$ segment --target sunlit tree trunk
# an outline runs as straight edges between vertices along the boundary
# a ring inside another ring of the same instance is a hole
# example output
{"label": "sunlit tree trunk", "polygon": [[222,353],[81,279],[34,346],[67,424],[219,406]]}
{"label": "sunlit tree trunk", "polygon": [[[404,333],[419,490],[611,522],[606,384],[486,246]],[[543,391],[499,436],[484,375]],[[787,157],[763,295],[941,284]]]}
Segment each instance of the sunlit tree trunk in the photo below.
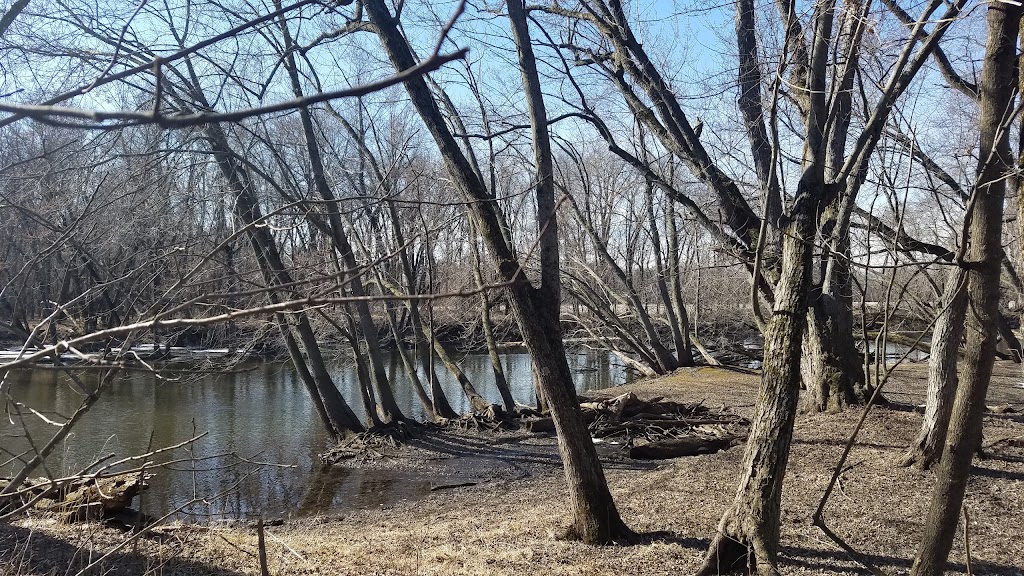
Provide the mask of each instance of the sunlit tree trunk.
{"label": "sunlit tree trunk", "polygon": [[958,522],[973,458],[980,444],[985,400],[994,362],[997,334],[1000,270],[1002,256],[1002,226],[1006,177],[1013,164],[1009,148],[1009,133],[1016,81],[1017,43],[1023,7],[1016,3],[1000,2],[989,5],[987,15],[988,35],[980,84],[979,126],[980,130],[979,167],[971,205],[966,216],[969,220],[968,244],[961,265],[967,268],[967,301],[965,357],[947,434],[945,453],[939,464],[923,537],[912,571],[912,576],[940,576],[944,571]]}
{"label": "sunlit tree trunk", "polygon": [[919,434],[901,461],[902,466],[916,465],[923,469],[927,469],[940,460],[942,456],[958,381],[957,368],[961,340],[963,336],[967,301],[966,284],[966,270],[956,266],[950,272],[946,280],[940,311],[932,332],[928,369],[928,380],[924,418]]}

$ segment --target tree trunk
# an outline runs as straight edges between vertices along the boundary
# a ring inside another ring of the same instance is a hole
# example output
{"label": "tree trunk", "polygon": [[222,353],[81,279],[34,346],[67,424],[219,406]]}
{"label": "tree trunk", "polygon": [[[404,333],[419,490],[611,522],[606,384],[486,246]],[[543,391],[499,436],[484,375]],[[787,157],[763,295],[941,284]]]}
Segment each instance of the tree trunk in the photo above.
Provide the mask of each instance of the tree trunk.
{"label": "tree trunk", "polygon": [[438,339],[429,327],[424,326],[423,329],[427,337],[432,344],[434,351],[445,367],[458,382],[466,397],[470,401],[471,409],[474,411],[486,410],[491,404],[481,396],[468,376],[463,372],[458,364],[451,356],[442,342]]}
{"label": "tree trunk", "polygon": [[802,404],[805,410],[816,412],[838,412],[859,401],[855,391],[863,380],[863,372],[856,349],[853,344],[852,315],[839,310],[840,306],[832,295],[812,291],[812,302],[808,309],[807,325],[802,344],[801,377],[806,389]]}
{"label": "tree trunk", "polygon": [[438,421],[438,415],[435,410],[433,401],[424,388],[414,363],[404,346],[398,330],[398,322],[392,302],[385,302],[389,323],[395,344],[395,350],[399,355],[407,376],[425,412],[427,419],[431,421]]}
{"label": "tree trunk", "polygon": [[852,306],[851,279],[849,263],[849,237],[836,240],[836,248],[841,254],[822,255],[826,268],[821,289],[812,288],[806,330],[803,341],[803,355],[801,363],[801,374],[806,391],[802,403],[804,409],[813,412],[839,412],[849,405],[864,403],[870,395],[866,385],[861,356],[856,347]]}
{"label": "tree trunk", "polygon": [[[248,176],[233,158],[226,136],[219,124],[209,124],[204,128],[216,161],[234,196],[233,208],[235,215],[246,228],[246,232],[265,280],[269,286],[293,285],[291,277],[285,269],[273,237],[266,226],[261,225],[263,218],[253,193],[252,184]],[[308,388],[310,383],[304,375],[309,374],[313,381],[313,388],[309,392],[318,394],[331,424],[328,431],[338,437],[357,432],[361,432],[364,428],[334,384],[327,370],[316,338],[304,312],[298,311],[287,315],[287,323],[278,323],[281,330],[293,330],[300,346],[288,346],[290,356]],[[273,302],[280,301],[280,293],[270,290],[269,295]]]}
{"label": "tree trunk", "polygon": [[812,268],[813,241],[822,206],[827,204],[828,191],[824,179],[826,148],[823,132],[828,114],[825,96],[827,61],[836,4],[825,1],[815,5],[814,43],[809,62],[808,113],[802,173],[788,217],[784,215],[781,275],[775,288],[773,312],[767,323],[762,377],[750,434],[747,442],[739,485],[733,504],[724,514],[698,575],[703,576],[740,571],[762,576],[777,575],[782,492],[798,402],[802,343],[808,313]]}
{"label": "tree trunk", "polygon": [[670,292],[669,283],[672,273],[669,268],[671,264],[666,264],[663,254],[657,220],[654,208],[654,184],[647,178],[645,188],[648,219],[656,270],[656,283],[661,300],[665,307],[668,323],[672,333],[675,352],[675,366],[693,366],[693,356],[690,347],[689,337],[685,314],[680,320],[676,304]]}
{"label": "tree trunk", "polygon": [[794,220],[784,229],[782,275],[775,292],[775,306],[765,334],[764,363],[753,423],[745,451],[742,473],[736,498],[721,520],[716,534],[698,576],[709,576],[743,570],[760,575],[777,574],[776,566],[779,542],[781,495],[799,397],[801,342],[807,316],[811,255],[806,240],[813,235],[813,206],[799,207]]}
{"label": "tree trunk", "polygon": [[928,372],[928,382],[925,413],[920,433],[900,462],[901,467],[915,465],[923,469],[928,469],[942,458],[953,403],[958,382],[957,371],[960,344],[963,336],[967,301],[966,286],[966,270],[957,266],[948,274],[942,300],[942,307],[932,333]]}
{"label": "tree trunk", "polygon": [[967,268],[967,292],[966,353],[946,440],[946,452],[939,464],[922,542],[912,570],[912,576],[939,576],[944,573],[961,510],[972,461],[981,441],[983,411],[996,349],[1000,270],[1003,251],[1001,243],[1005,177],[1013,165],[1009,149],[1008,127],[1012,117],[1018,35],[1023,8],[1019,4],[995,3],[989,5],[987,13],[988,37],[980,84],[979,125],[980,129],[979,166],[970,217],[968,248],[962,265]]}
{"label": "tree trunk", "polygon": [[[542,164],[538,164],[537,222],[540,228],[542,292],[533,287],[523,274],[511,246],[506,242],[495,201],[448,129],[437,103],[423,78],[415,77],[406,80],[404,84],[412,102],[438,147],[452,181],[472,210],[481,234],[487,243],[502,280],[508,282],[511,301],[545,398],[551,407],[568,485],[572,523],[570,534],[590,543],[606,543],[634,536],[620,518],[609,491],[592,441],[583,420],[574,391],[562,342],[559,314],[557,223],[555,219],[553,193]],[[535,144],[547,145],[547,124],[528,35],[525,11],[518,0],[509,1],[510,16],[520,52],[531,115]],[[411,49],[383,0],[366,0],[363,5],[386,52],[397,70],[404,71],[416,65]]]}
{"label": "tree trunk", "polygon": [[480,317],[481,325],[495,382],[495,386],[501,396],[505,411],[511,414],[515,412],[516,404],[509,387],[501,361],[493,328],[490,297],[487,291],[483,289],[484,285],[481,256],[476,237],[474,237],[471,243],[474,258],[473,269],[477,288],[481,290],[479,298],[481,308]]}
{"label": "tree trunk", "polygon": [[[330,236],[334,247],[349,271],[349,277],[345,279],[353,296],[358,298],[366,295],[355,256],[340,216],[341,212],[334,193],[326,178],[322,156],[308,106],[299,106],[298,110],[303,131],[303,136],[312,171],[313,183],[321,198],[327,202],[327,218],[330,225]],[[377,331],[368,303],[364,300],[358,300],[355,305],[376,391],[377,407],[381,419],[385,424],[405,418],[396,401],[385,369]],[[279,20],[285,51],[284,61],[294,95],[301,100],[304,96],[293,51],[294,45],[284,15]],[[280,0],[275,0],[275,8],[281,9]]]}

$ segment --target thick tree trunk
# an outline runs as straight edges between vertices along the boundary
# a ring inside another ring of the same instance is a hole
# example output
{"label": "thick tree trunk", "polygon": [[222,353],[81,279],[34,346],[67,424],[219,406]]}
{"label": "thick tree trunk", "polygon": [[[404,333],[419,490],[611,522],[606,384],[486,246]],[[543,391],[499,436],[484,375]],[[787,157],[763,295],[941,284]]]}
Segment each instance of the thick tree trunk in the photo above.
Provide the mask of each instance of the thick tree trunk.
{"label": "thick tree trunk", "polygon": [[734,501],[723,517],[698,576],[707,576],[740,571],[762,575],[775,574],[779,541],[781,496],[799,397],[801,342],[807,316],[811,253],[805,240],[813,235],[813,207],[807,206],[795,215],[795,219],[784,229],[782,275],[775,292],[775,306],[765,334],[764,364],[751,432],[746,446],[738,492]]}
{"label": "thick tree trunk", "polygon": [[926,404],[923,423],[919,435],[901,461],[901,466],[915,465],[923,469],[928,469],[942,458],[954,398],[958,382],[957,367],[960,345],[963,335],[967,301],[966,286],[966,270],[956,266],[947,277],[938,318],[933,329],[929,359]]}
{"label": "thick tree trunk", "polygon": [[862,404],[870,396],[860,355],[855,342],[848,238],[836,240],[836,249],[840,254],[821,255],[826,267],[821,289],[812,288],[811,292],[806,331],[804,335],[801,373],[805,389],[802,404],[805,410],[815,412],[838,412],[853,404]]}
{"label": "thick tree trunk", "polygon": [[939,464],[923,537],[912,571],[912,576],[939,576],[944,573],[958,522],[973,458],[980,444],[985,400],[991,375],[996,347],[1000,270],[1003,252],[1001,243],[1005,177],[1013,165],[1010,155],[1008,133],[1016,81],[1017,41],[1023,8],[1020,4],[994,3],[989,5],[987,14],[988,36],[980,84],[979,126],[980,130],[979,164],[972,206],[967,215],[970,219],[968,246],[963,264],[967,269],[966,353],[946,440],[946,452]]}
{"label": "thick tree trunk", "polygon": [[808,309],[807,325],[802,344],[801,376],[806,389],[802,405],[805,410],[817,412],[837,412],[858,401],[857,390],[862,388],[863,371],[853,339],[852,315],[845,311],[832,295],[817,293],[811,296],[812,301]]}

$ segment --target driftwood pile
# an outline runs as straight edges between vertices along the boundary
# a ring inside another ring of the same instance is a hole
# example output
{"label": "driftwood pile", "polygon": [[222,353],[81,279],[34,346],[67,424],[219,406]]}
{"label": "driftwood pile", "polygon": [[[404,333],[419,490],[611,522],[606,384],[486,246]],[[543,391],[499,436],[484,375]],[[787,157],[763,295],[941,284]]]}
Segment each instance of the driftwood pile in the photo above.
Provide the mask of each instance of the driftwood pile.
{"label": "driftwood pile", "polygon": [[[713,453],[744,443],[749,431],[750,421],[725,409],[714,411],[701,404],[685,404],[657,398],[643,401],[631,392],[613,398],[602,400],[582,399],[580,406],[595,443],[607,443],[621,446],[632,459],[663,459]],[[550,417],[526,420],[524,424],[531,432],[545,432],[555,430]]]}
{"label": "driftwood pile", "polygon": [[[44,478],[26,480],[18,489],[9,495],[0,496],[0,513],[29,505],[34,509],[57,513],[67,522],[117,518],[129,511],[133,499],[149,486],[146,481],[152,475],[135,473],[99,477],[86,477],[54,481]],[[6,487],[10,479],[0,478],[0,492]]]}

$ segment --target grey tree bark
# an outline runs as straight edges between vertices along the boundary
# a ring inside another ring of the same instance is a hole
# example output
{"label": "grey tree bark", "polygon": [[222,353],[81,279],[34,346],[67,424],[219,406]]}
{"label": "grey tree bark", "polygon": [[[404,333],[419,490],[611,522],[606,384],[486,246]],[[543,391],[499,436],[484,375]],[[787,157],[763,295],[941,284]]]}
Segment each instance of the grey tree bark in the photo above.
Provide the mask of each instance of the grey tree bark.
{"label": "grey tree bark", "polygon": [[966,283],[966,270],[957,266],[947,275],[940,311],[932,332],[928,370],[928,381],[924,419],[918,436],[900,462],[901,466],[915,465],[923,469],[928,469],[942,458],[945,441],[958,382],[957,367],[960,345],[963,336],[967,302]]}
{"label": "grey tree bark", "polygon": [[1009,133],[1016,82],[1017,43],[1024,6],[1000,2],[988,5],[986,20],[988,35],[980,82],[979,126],[980,130],[979,163],[971,206],[966,217],[970,218],[965,255],[957,263],[967,268],[967,287],[966,350],[961,376],[961,384],[957,391],[947,434],[945,454],[938,467],[924,533],[912,571],[912,576],[939,576],[944,573],[958,522],[973,458],[980,444],[985,400],[995,356],[997,329],[1000,269],[1003,252],[1001,241],[1006,176],[1014,166],[1009,147]]}

